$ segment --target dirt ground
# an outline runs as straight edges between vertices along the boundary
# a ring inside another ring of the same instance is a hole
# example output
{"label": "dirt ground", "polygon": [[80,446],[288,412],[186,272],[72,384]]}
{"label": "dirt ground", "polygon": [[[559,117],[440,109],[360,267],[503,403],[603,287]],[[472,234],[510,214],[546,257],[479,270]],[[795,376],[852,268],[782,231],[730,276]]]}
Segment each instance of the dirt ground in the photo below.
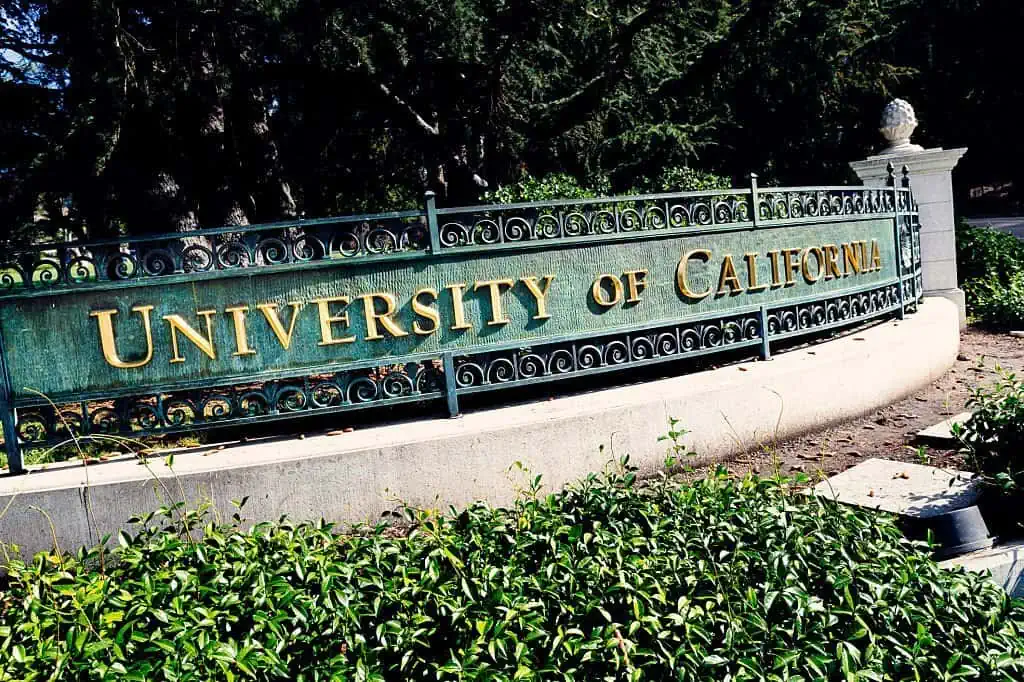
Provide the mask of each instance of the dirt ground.
{"label": "dirt ground", "polygon": [[774,453],[767,451],[749,454],[727,463],[731,473],[740,474],[753,470],[763,475],[774,473],[776,466],[782,475],[802,472],[812,475],[833,475],[872,457],[923,463],[952,468],[968,468],[958,450],[928,447],[925,453],[928,462],[922,462],[915,439],[917,432],[966,410],[965,404],[972,388],[989,383],[996,377],[996,367],[1020,373],[1024,370],[1024,339],[968,327],[962,332],[960,354],[954,367],[928,387],[895,404],[882,408],[863,418],[799,438],[779,443]]}

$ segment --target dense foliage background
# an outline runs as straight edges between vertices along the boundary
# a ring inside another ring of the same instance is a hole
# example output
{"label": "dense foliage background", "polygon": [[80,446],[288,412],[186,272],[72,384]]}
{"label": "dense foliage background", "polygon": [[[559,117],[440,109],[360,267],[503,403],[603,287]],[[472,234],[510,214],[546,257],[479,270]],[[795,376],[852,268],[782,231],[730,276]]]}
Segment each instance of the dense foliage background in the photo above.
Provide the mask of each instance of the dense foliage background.
{"label": "dense foliage background", "polygon": [[972,322],[997,330],[1020,329],[1024,319],[1024,242],[1010,234],[983,227],[972,227],[963,220],[959,220],[956,227],[956,248],[959,285],[965,291],[967,311]]}
{"label": "dense foliage background", "polygon": [[497,509],[480,504],[446,515],[415,511],[407,534],[387,525],[342,535],[328,523],[207,524],[200,534],[201,513],[176,505],[141,520],[137,534],[121,533],[113,553],[39,554],[31,563],[9,562],[10,588],[0,599],[0,680],[362,680],[454,680],[500,682],[539,680],[717,680],[781,682],[788,680],[896,681],[980,680],[1010,682],[1024,677],[1024,607],[982,574],[943,570],[918,546],[911,546],[888,517],[803,494],[779,480],[730,480],[720,473],[687,486],[661,479],[641,488],[627,468],[587,479],[557,494],[541,495],[535,479],[511,508]]}
{"label": "dense foliage background", "polygon": [[443,203],[465,203],[517,180],[525,167],[535,178],[565,172],[581,186],[617,190],[658,183],[666,167],[696,167],[738,180],[750,171],[788,183],[844,181],[846,162],[878,148],[875,119],[887,98],[904,95],[919,109],[921,143],[971,146],[959,178],[965,183],[1020,177],[1023,145],[1016,121],[1024,89],[1014,77],[1024,59],[1017,48],[1024,9],[1016,0],[355,0],[346,3],[323,0],[7,0],[0,13],[0,243],[59,234],[66,237],[150,232],[399,207],[416,202],[425,188],[438,190]]}

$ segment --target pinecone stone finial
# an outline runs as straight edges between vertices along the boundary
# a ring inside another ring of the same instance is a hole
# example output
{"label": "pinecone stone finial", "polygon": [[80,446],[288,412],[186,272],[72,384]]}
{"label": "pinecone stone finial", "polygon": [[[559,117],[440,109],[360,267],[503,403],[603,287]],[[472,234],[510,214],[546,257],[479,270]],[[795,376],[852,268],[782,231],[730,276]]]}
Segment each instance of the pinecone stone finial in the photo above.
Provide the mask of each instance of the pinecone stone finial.
{"label": "pinecone stone finial", "polygon": [[907,101],[900,99],[895,99],[883,109],[880,124],[880,131],[887,141],[889,146],[883,153],[885,155],[924,150],[921,146],[911,143],[910,138],[917,126],[918,122],[913,108]]}

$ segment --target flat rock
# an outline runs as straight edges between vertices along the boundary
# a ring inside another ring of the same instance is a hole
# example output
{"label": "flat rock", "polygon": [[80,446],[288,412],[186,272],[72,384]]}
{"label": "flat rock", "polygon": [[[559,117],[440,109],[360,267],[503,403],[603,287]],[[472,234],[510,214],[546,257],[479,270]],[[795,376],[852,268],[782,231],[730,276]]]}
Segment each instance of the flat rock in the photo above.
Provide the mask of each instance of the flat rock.
{"label": "flat rock", "polygon": [[937,444],[954,444],[958,441],[953,435],[951,430],[952,424],[956,423],[963,424],[971,417],[972,413],[968,411],[954,415],[943,420],[916,433],[916,438],[919,440]]}
{"label": "flat rock", "polygon": [[972,473],[910,463],[872,458],[818,484],[811,490],[814,494],[848,504],[921,519],[976,504],[981,491],[979,482],[972,479]]}

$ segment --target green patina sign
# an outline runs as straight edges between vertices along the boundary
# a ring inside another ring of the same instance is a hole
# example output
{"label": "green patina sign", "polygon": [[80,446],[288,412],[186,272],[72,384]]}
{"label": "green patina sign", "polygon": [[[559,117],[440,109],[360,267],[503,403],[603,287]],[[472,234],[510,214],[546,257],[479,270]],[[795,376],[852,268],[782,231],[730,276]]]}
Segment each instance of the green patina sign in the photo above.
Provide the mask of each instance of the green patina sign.
{"label": "green patina sign", "polygon": [[59,415],[39,397],[82,404],[72,415],[75,429],[139,433],[274,416],[300,411],[356,408],[375,403],[446,395],[454,412],[457,394],[753,344],[767,355],[770,340],[903,310],[919,296],[916,217],[909,190],[844,188],[756,191],[623,197],[604,200],[435,210],[430,201],[424,211],[201,232],[138,241],[40,247],[0,265],[0,337],[5,368],[4,405],[18,410],[16,445],[46,444],[60,437]]}
{"label": "green patina sign", "polygon": [[341,264],[333,268],[275,274],[271,269],[244,277],[148,286],[2,302],[0,330],[5,339],[15,397],[25,396],[24,387],[52,395],[105,391],[131,385],[165,385],[202,379],[248,377],[264,371],[322,368],[333,364],[394,358],[412,354],[479,350],[491,344],[539,343],[551,338],[606,332],[712,314],[723,315],[735,308],[876,285],[896,277],[892,221],[875,220],[666,238],[628,243],[561,245],[549,249],[361,265]]}

